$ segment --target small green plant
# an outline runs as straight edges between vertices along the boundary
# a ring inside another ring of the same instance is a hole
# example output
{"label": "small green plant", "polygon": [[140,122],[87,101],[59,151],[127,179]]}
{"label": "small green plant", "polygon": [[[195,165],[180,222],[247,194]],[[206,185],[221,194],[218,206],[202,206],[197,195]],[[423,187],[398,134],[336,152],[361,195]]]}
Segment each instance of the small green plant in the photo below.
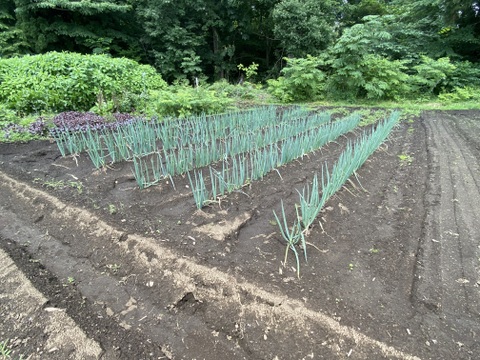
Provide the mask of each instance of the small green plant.
{"label": "small green plant", "polygon": [[372,254],[377,254],[379,253],[379,249],[372,247],[373,248],[369,249],[369,252]]}
{"label": "small green plant", "polygon": [[118,211],[117,207],[113,204],[109,204],[108,207],[108,211],[111,215],[115,215]]}
{"label": "small green plant", "polygon": [[359,125],[360,127],[371,125],[376,123],[382,119],[386,118],[388,115],[386,110],[378,110],[367,109],[363,110],[360,110],[356,112],[362,115],[362,119]]}
{"label": "small green plant", "polygon": [[108,269],[113,273],[116,274],[120,268],[120,265],[119,265],[115,263],[113,264],[107,264],[106,267]]}
{"label": "small green plant", "polygon": [[63,180],[57,180],[59,181],[53,180],[48,180],[43,182],[43,185],[48,188],[57,189],[65,187],[65,184]]}
{"label": "small green plant", "polygon": [[44,181],[39,178],[35,178],[33,183],[39,183],[48,188],[55,189],[61,189],[67,187],[69,187],[77,190],[78,194],[82,194],[83,192],[83,186],[82,182],[78,181],[70,181],[66,182],[63,180],[46,180]]}
{"label": "small green plant", "polygon": [[400,165],[402,166],[406,166],[411,165],[413,161],[413,157],[407,154],[399,154],[398,157],[400,161]]}
{"label": "small green plant", "polygon": [[70,276],[71,277],[67,277],[66,281],[66,285],[65,283],[64,286],[73,285],[75,285],[76,281],[75,278]]}
{"label": "small green plant", "polygon": [[403,109],[402,112],[400,119],[401,122],[405,122],[408,124],[412,124],[415,122],[415,118],[416,118],[421,115],[421,110],[419,109]]}
{"label": "small green plant", "polygon": [[248,66],[244,66],[243,64],[239,64],[237,67],[239,70],[245,72],[245,76],[247,80],[249,80],[253,77],[257,75],[258,66],[260,66],[257,63],[253,62],[252,64]]}
{"label": "small green plant", "polygon": [[216,114],[224,112],[230,107],[232,101],[224,94],[209,89],[202,86],[194,87],[183,85],[171,86],[167,90],[151,91],[150,96],[147,114],[159,116],[173,116],[181,118],[186,118],[193,115],[206,114]]}
{"label": "small green plant", "polygon": [[71,181],[67,184],[72,188],[73,188],[77,190],[78,194],[82,194],[83,190],[83,184],[79,181]]}
{"label": "small green plant", "polygon": [[355,267],[356,266],[352,263],[349,263],[348,265],[348,269],[349,271],[353,271]]}

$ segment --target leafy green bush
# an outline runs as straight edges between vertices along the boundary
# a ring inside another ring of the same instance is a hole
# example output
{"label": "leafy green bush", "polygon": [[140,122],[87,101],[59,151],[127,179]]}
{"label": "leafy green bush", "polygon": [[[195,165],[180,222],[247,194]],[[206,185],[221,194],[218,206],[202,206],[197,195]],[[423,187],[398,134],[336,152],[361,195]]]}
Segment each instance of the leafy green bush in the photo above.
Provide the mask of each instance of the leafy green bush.
{"label": "leafy green bush", "polygon": [[449,72],[449,75],[447,80],[446,89],[448,92],[452,91],[456,88],[469,87],[480,87],[480,65],[476,64],[475,65],[468,61],[459,62],[454,62],[455,69]]}
{"label": "leafy green bush", "polygon": [[0,104],[0,128],[4,125],[6,125],[10,123],[16,123],[20,120],[19,119],[13,110],[9,109],[5,104]]}
{"label": "leafy green bush", "polygon": [[416,74],[411,77],[413,87],[415,88],[415,93],[426,96],[437,95],[443,90],[444,90],[448,83],[448,79],[453,73],[456,67],[450,61],[448,57],[435,60],[425,56],[422,56],[421,63],[413,67],[416,72]]}
{"label": "leafy green bush", "polygon": [[261,85],[246,81],[240,84],[231,84],[226,80],[221,80],[214,83],[208,87],[209,90],[213,90],[219,96],[225,96],[231,99],[236,102],[241,102],[244,100],[257,100],[261,102],[267,102],[271,97],[262,87]]}
{"label": "leafy green bush", "polygon": [[147,65],[141,65],[134,61],[125,58],[117,59],[102,55],[84,55],[72,53],[51,52],[42,55],[28,56],[6,59],[0,59],[0,102],[21,115],[25,114],[71,110],[88,110],[100,102],[113,102],[112,110],[123,110],[120,105],[124,98],[132,98],[126,106],[134,107],[138,96],[150,90],[156,90],[165,88],[166,84],[158,73],[151,67]]}
{"label": "leafy green bush", "polygon": [[451,92],[447,93],[443,93],[438,96],[438,99],[443,102],[448,103],[462,102],[471,101],[480,101],[480,87],[457,87]]}
{"label": "leafy green bush", "polygon": [[172,116],[184,118],[193,115],[205,113],[206,114],[211,114],[223,112],[231,105],[232,100],[228,98],[226,94],[222,93],[218,93],[213,90],[206,89],[201,86],[197,87],[193,87],[182,85],[170,86],[168,89],[150,92],[149,103],[146,110],[147,116]]}
{"label": "leafy green bush", "polygon": [[399,99],[407,95],[411,88],[408,84],[409,76],[405,73],[406,67],[404,62],[399,60],[389,60],[381,56],[372,54],[366,54],[351,62],[337,63],[333,73],[328,80],[329,97],[336,98],[364,98],[377,100],[386,99]]}
{"label": "leafy green bush", "polygon": [[324,63],[318,57],[308,56],[305,58],[284,58],[288,65],[280,71],[282,75],[277,79],[268,80],[268,91],[278,99],[285,102],[308,101],[313,101],[319,99],[323,90],[325,77],[324,73],[319,67]]}

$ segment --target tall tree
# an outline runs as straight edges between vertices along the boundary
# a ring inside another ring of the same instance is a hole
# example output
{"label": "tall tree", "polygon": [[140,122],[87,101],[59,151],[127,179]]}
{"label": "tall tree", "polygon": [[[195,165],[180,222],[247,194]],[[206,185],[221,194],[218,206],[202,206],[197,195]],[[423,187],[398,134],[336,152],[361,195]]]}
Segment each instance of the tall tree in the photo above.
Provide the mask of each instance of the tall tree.
{"label": "tall tree", "polygon": [[342,17],[342,25],[348,27],[358,23],[362,23],[364,17],[372,15],[384,15],[388,13],[387,6],[387,0],[349,0],[346,4],[344,13]]}
{"label": "tall tree", "polygon": [[22,31],[16,26],[15,9],[15,4],[13,0],[5,0],[0,3],[0,58],[24,54],[28,52],[28,44],[25,39]]}
{"label": "tall tree", "polygon": [[285,55],[296,57],[303,57],[309,54],[314,56],[319,54],[329,46],[334,41],[340,16],[345,3],[340,0],[326,0],[322,1],[314,0],[282,0],[275,6],[273,14],[275,36],[280,42],[285,51]]}
{"label": "tall tree", "polygon": [[273,23],[271,17],[271,13],[278,0],[177,0],[174,7],[170,0],[141,0],[135,5],[138,21],[144,25],[149,51],[156,66],[168,80],[180,77],[188,78],[203,73],[215,79],[233,77],[237,72],[237,65],[241,63],[248,65],[255,61],[265,67],[270,64],[275,42],[273,38]]}
{"label": "tall tree", "polygon": [[128,17],[124,16],[132,9],[126,1],[90,0],[75,1],[63,0],[40,0],[36,1],[24,0],[14,0],[17,19],[17,28],[21,29],[34,53],[40,53],[53,50],[65,50],[81,52],[118,52],[122,49],[128,48],[131,39],[126,32]]}

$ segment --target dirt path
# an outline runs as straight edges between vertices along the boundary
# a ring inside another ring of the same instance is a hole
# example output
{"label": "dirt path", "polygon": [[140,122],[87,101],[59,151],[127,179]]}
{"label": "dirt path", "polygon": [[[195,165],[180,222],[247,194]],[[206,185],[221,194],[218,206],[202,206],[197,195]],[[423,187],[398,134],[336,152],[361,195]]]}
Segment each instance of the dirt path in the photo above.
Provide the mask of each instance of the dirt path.
{"label": "dirt path", "polygon": [[[480,168],[479,164],[480,144],[478,138],[480,128],[478,114],[468,117],[463,114],[427,114],[428,140],[432,170],[430,174],[429,188],[426,198],[428,204],[425,231],[418,256],[418,278],[415,292],[416,300],[432,311],[424,315],[425,331],[441,337],[443,342],[454,341],[459,348],[476,348],[479,344],[475,339],[479,332],[480,298],[479,294],[480,276]],[[472,338],[452,337],[452,332],[460,334],[471,334]],[[436,315],[441,316],[443,328],[440,333]]]}
{"label": "dirt path", "polygon": [[[361,184],[350,184],[331,200],[309,238],[309,263],[302,262],[302,277],[297,280],[292,262],[282,267],[284,249],[272,220],[272,208],[278,210],[281,198],[291,208],[297,200],[295,188],[301,188],[324,161],[333,161],[346,144],[346,138],[309,157],[279,169],[281,180],[277,173],[267,175],[264,180],[201,213],[196,212],[182,178],[175,179],[176,192],[167,184],[141,191],[135,189],[128,164],[120,164],[105,172],[95,172],[85,157],[60,159],[54,145],[43,143],[20,145],[0,145],[0,247],[4,249],[53,307],[61,308],[102,350],[98,358],[145,359],[311,359],[329,358],[374,359],[390,358],[407,359],[475,359],[480,352],[476,337],[480,328],[478,287],[480,258],[478,217],[479,139],[471,134],[480,133],[475,112],[445,113],[434,112],[398,127],[387,146],[378,151],[357,174]],[[2,324],[1,333],[4,339],[23,338],[16,327]],[[34,355],[36,348],[22,341],[15,343],[15,354]],[[2,313],[7,303],[0,301]]]}

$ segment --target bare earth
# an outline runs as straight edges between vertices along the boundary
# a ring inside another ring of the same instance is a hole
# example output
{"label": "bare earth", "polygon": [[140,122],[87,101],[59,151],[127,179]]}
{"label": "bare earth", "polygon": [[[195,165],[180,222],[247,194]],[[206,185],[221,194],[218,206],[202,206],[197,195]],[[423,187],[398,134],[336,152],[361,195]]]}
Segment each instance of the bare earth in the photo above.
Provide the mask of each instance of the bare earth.
{"label": "bare earth", "polygon": [[168,182],[142,191],[135,186],[130,163],[116,164],[103,171],[95,171],[86,155],[62,158],[55,144],[42,142],[14,145],[0,143],[0,342],[8,341],[14,359],[113,359],[429,359],[480,359],[480,187],[480,112],[460,111],[452,112],[425,112],[413,122],[403,122],[395,129],[389,141],[377,151],[350,182],[330,200],[308,238],[308,263],[301,259],[301,279],[297,279],[293,255],[283,267],[284,246],[271,210],[279,212],[281,198],[292,213],[300,190],[326,160],[331,165],[345,147],[347,136],[307,157],[286,166],[200,212],[196,211],[186,178],[175,178],[176,191]]}

